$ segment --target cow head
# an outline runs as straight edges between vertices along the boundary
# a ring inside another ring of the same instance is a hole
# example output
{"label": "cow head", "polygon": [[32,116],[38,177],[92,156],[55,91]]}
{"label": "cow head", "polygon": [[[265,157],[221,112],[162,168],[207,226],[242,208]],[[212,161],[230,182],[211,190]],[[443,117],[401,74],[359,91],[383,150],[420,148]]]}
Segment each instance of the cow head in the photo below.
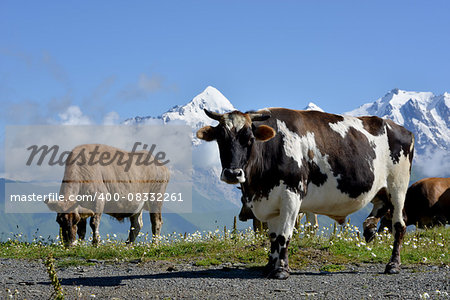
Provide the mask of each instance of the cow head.
{"label": "cow head", "polygon": [[45,202],[51,211],[57,211],[57,215],[56,222],[60,225],[61,237],[64,246],[69,247],[75,245],[77,240],[77,225],[79,221],[83,218],[88,218],[94,215],[94,213],[92,210],[82,207],[78,205],[74,205],[69,208],[67,207],[68,202],[62,201],[48,201],[46,198]]}
{"label": "cow head", "polygon": [[220,156],[222,167],[221,180],[230,184],[245,183],[245,176],[244,169],[249,160],[255,142],[260,141],[264,142],[269,140],[275,136],[275,130],[267,125],[256,126],[251,122],[256,121],[262,121],[266,120],[271,116],[258,113],[244,113],[237,111],[229,112],[231,113],[221,114],[209,111],[205,109],[205,113],[212,119],[219,121],[219,123],[216,127],[208,126],[202,128],[197,131],[197,138],[207,141],[217,140],[219,148]]}

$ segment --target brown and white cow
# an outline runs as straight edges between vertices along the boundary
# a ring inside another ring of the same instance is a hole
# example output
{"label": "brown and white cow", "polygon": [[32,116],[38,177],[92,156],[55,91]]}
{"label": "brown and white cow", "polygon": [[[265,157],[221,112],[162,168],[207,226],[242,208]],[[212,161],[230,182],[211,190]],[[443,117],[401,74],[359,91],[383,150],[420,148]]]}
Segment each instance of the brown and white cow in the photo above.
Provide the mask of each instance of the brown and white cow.
{"label": "brown and white cow", "polygon": [[[414,225],[421,229],[444,225],[450,222],[450,178],[425,178],[416,182],[409,187],[407,192],[403,211],[405,220],[407,226]],[[382,231],[386,227],[391,231],[392,221],[390,210],[381,218],[379,231]],[[373,239],[374,233],[372,231],[365,239],[369,241]]]}
{"label": "brown and white cow", "polygon": [[[127,242],[133,242],[143,225],[142,216],[143,210],[149,210],[153,235],[160,235],[162,223],[161,209],[163,204],[151,195],[164,194],[170,178],[169,169],[163,165],[137,163],[137,160],[155,161],[147,151],[129,152],[106,145],[96,144],[88,144],[75,147],[66,162],[64,176],[60,189],[60,195],[64,196],[63,201],[46,201],[47,206],[52,210],[57,212],[57,221],[61,228],[64,245],[70,246],[76,243],[77,225],[81,221],[80,225],[85,227],[79,229],[78,234],[85,235],[86,219],[91,217],[90,224],[93,234],[93,244],[99,243],[99,224],[101,216],[104,212],[120,221],[128,217],[131,221],[129,236]],[[88,153],[105,153],[110,153],[103,156],[111,158],[115,155],[119,158],[111,163],[100,163],[88,164],[85,158],[84,163],[76,162],[71,164],[71,158],[76,158]],[[123,163],[132,158],[129,165]],[[78,195],[80,201],[74,201]]]}
{"label": "brown and white cow", "polygon": [[314,111],[300,111],[281,108],[272,108],[254,112],[244,113],[237,111],[224,114],[219,114],[205,110],[206,115],[220,122],[216,127],[206,126],[197,131],[197,137],[207,141],[217,140],[222,167],[221,180],[231,184],[240,183],[244,188],[249,207],[258,219],[268,223],[271,246],[271,251],[267,268],[269,277],[283,279],[289,277],[288,254],[288,247],[299,212],[309,212],[326,215],[341,223],[345,221],[346,216],[358,210],[374,199],[386,194],[393,207],[394,234],[395,238],[394,247],[391,258],[385,269],[385,273],[398,273],[400,269],[400,250],[405,228],[402,213],[404,200],[409,181],[414,138],[412,133],[391,121],[375,117],[354,117],[337,115]]}

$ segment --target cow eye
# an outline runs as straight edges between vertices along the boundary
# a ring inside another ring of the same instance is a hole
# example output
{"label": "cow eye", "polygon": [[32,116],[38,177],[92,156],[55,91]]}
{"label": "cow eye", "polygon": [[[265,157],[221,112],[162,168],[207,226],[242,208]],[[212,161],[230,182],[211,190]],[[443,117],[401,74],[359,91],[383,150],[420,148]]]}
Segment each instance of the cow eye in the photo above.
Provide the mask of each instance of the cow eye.
{"label": "cow eye", "polygon": [[254,138],[247,133],[244,134],[241,134],[239,137],[239,141],[241,145],[246,146],[247,146],[251,145],[252,141],[252,138]]}

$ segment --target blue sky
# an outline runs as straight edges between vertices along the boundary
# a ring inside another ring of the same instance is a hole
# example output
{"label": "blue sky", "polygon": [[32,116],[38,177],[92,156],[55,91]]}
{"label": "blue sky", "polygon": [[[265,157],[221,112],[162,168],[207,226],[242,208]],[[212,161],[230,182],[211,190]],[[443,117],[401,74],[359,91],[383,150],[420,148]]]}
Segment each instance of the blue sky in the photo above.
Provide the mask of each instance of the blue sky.
{"label": "blue sky", "polygon": [[60,1],[0,1],[0,101],[2,106],[0,125],[59,123],[70,106],[76,106],[82,116],[99,123],[107,116],[120,121],[133,116],[158,115],[175,105],[186,103],[209,85],[216,87],[240,110],[277,106],[302,109],[311,100],[327,111],[337,113],[351,110],[364,103],[377,99],[393,88],[440,93],[450,90],[449,72],[450,68],[450,2],[446,1],[131,1],[127,2],[117,1],[64,2]]}

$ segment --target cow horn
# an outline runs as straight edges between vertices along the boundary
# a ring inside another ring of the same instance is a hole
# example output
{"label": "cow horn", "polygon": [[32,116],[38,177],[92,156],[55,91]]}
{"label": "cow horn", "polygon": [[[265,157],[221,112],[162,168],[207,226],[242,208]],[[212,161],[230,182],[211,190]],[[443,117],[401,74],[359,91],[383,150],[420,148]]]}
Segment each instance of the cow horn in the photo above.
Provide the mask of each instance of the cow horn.
{"label": "cow horn", "polygon": [[208,109],[204,109],[204,111],[209,118],[210,116],[210,118],[215,120],[220,121],[222,117],[222,114],[221,114],[207,110]]}
{"label": "cow horn", "polygon": [[268,119],[269,117],[270,119],[270,115],[258,113],[249,113],[249,115],[252,121],[264,121]]}

